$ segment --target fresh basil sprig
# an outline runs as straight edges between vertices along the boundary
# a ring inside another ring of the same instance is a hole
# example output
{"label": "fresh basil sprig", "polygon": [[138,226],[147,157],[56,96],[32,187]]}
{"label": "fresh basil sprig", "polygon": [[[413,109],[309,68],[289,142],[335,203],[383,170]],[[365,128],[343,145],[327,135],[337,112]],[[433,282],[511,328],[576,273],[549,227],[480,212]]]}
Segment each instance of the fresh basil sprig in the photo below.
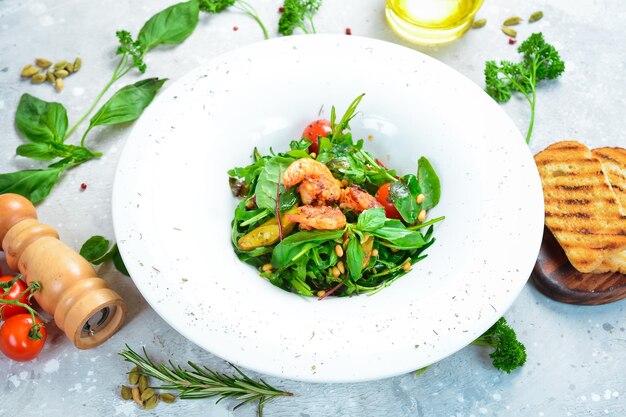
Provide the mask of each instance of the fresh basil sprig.
{"label": "fresh basil sprig", "polygon": [[102,236],[97,235],[91,237],[82,245],[79,253],[89,262],[95,265],[99,265],[108,260],[112,260],[116,269],[124,275],[129,276],[129,274],[122,260],[117,243],[110,247],[110,242]]}
{"label": "fresh basil sprig", "polygon": [[164,44],[179,44],[192,34],[198,22],[199,16],[199,4],[198,0],[191,0],[189,1],[176,4],[156,14],[147,21],[139,32],[138,40],[144,49],[144,53],[149,51],[156,46]]}

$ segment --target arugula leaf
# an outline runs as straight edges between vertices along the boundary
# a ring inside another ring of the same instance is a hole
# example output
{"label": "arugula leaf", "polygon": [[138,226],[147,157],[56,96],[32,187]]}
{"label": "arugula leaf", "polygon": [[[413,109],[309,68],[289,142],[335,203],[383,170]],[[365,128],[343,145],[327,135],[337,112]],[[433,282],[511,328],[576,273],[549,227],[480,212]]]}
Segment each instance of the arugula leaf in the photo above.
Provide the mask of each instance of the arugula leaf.
{"label": "arugula leaf", "polygon": [[104,125],[113,125],[136,120],[142,113],[147,106],[151,103],[159,89],[160,89],[167,79],[149,78],[124,87],[117,91],[98,111],[91,119],[89,129],[95,126]]}
{"label": "arugula leaf", "polygon": [[0,174],[0,194],[9,193],[15,193],[25,197],[35,204],[44,199],[50,192],[55,183],[57,182],[61,174],[65,169],[62,167],[53,167],[55,168],[16,171],[18,172]]}
{"label": "arugula leaf", "polygon": [[300,256],[313,246],[305,246],[309,244],[317,245],[319,242],[341,238],[344,232],[344,229],[329,231],[302,231],[288,236],[278,243],[272,253],[272,264],[278,269],[283,268],[294,263]]}
{"label": "arugula leaf", "polygon": [[198,0],[190,0],[190,1],[179,3],[167,8],[151,17],[144,25],[140,31],[138,37],[138,41],[144,48],[144,52],[147,52],[156,46],[163,44],[178,44],[185,40],[194,30],[198,22],[199,14],[199,5]]}
{"label": "arugula leaf", "polygon": [[[255,190],[256,198],[256,205],[260,208],[275,210],[278,183],[280,180],[280,193],[282,197],[286,190],[282,182],[282,174],[295,159],[279,156],[275,156],[268,160],[265,164],[259,176]],[[295,192],[285,198],[288,200],[281,199],[281,211],[291,208],[296,201]],[[289,206],[290,202],[294,203]]]}
{"label": "arugula leaf", "polygon": [[17,128],[24,137],[32,142],[41,143],[63,143],[68,125],[67,113],[65,107],[60,103],[44,101],[28,94],[22,94],[16,113],[15,120]]}
{"label": "arugula leaf", "polygon": [[349,122],[354,118],[356,114],[356,110],[361,101],[365,95],[365,93],[363,93],[353,100],[353,101],[348,107],[345,112],[342,118],[339,122],[335,124],[335,109],[333,105],[331,112],[331,123],[332,133],[330,137],[330,141],[333,142],[337,141],[343,134],[344,130],[349,129]]}
{"label": "arugula leaf", "polygon": [[420,206],[422,209],[429,210],[437,205],[440,200],[441,192],[441,187],[439,177],[426,157],[421,157],[418,161],[418,180],[421,193],[426,197]]}
{"label": "arugula leaf", "polygon": [[347,247],[346,254],[346,262],[347,268],[350,274],[351,279],[356,282],[361,276],[363,265],[363,260],[365,256],[364,252],[358,238],[355,234],[351,234],[349,242]]}
{"label": "arugula leaf", "polygon": [[376,208],[372,208],[364,211],[359,215],[357,222],[357,229],[364,232],[370,232],[378,229],[384,225],[386,221],[385,210],[381,207]]}

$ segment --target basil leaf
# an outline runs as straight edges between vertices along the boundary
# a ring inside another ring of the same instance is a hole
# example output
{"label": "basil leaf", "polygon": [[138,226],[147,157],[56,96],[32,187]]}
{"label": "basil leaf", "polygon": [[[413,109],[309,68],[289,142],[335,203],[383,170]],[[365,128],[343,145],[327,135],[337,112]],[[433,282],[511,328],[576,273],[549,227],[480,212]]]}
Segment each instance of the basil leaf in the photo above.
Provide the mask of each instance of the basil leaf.
{"label": "basil leaf", "polygon": [[365,256],[361,245],[356,235],[352,234],[349,242],[347,247],[346,256],[346,262],[348,270],[350,274],[351,279],[356,282],[361,276],[363,265],[363,260]]}
{"label": "basil leaf", "polygon": [[425,197],[425,198],[421,205],[421,209],[429,210],[437,205],[440,199],[441,192],[440,185],[440,181],[435,171],[427,158],[421,157],[418,161],[418,180],[421,192]]}
{"label": "basil leaf", "polygon": [[399,181],[395,181],[389,187],[389,197],[393,201],[394,205],[406,223],[415,223],[419,214],[418,205],[416,201],[416,196],[413,196],[410,191],[408,186]]}
{"label": "basil leaf", "polygon": [[[278,187],[278,183],[280,180],[280,194],[285,193],[285,188],[282,182],[282,175],[290,164],[294,161],[294,159],[280,156],[275,156],[266,162],[259,176],[255,190],[256,199],[256,203],[259,208],[263,208],[271,210],[275,210],[276,206],[276,199]],[[295,203],[295,199],[287,197],[287,201],[281,198],[281,211],[291,208]],[[294,202],[290,207],[288,202]],[[295,192],[291,195],[295,196]]]}
{"label": "basil leaf", "polygon": [[118,271],[125,275],[125,276],[130,277],[130,275],[125,265],[118,247],[116,243],[111,251],[113,254],[113,261],[114,265]]}
{"label": "basil leaf", "polygon": [[24,144],[17,147],[16,152],[17,155],[37,160],[50,160],[60,156],[48,143],[37,142],[35,143]]}
{"label": "basil leaf", "polygon": [[60,174],[64,171],[64,167],[56,167],[54,168],[31,170],[26,170],[10,173],[0,174],[0,194],[7,193],[15,193],[23,196],[30,200],[34,204],[44,199],[49,193],[59,178]]}
{"label": "basil leaf", "polygon": [[179,3],[167,8],[151,17],[144,25],[140,31],[138,36],[138,40],[144,47],[146,52],[158,45],[165,44],[178,44],[185,40],[194,30],[198,22],[199,14],[199,5],[197,0],[192,0],[185,2]]}
{"label": "basil leaf", "polygon": [[363,211],[359,216],[357,222],[357,228],[361,231],[367,232],[372,231],[378,229],[384,225],[386,221],[386,218],[384,208],[381,207],[377,208],[373,208]]}
{"label": "basil leaf", "polygon": [[384,226],[371,232],[375,236],[388,241],[395,247],[399,249],[413,249],[422,247],[426,243],[421,233],[407,229],[400,220],[387,220]]}
{"label": "basil leaf", "polygon": [[68,120],[66,110],[62,104],[54,102],[47,102],[37,98],[28,94],[22,94],[16,113],[15,119],[16,127],[25,138],[33,142],[49,143],[51,142],[62,143],[68,126]]}
{"label": "basil leaf", "polygon": [[89,129],[95,126],[102,125],[112,125],[132,121],[137,119],[154,98],[156,94],[166,80],[166,79],[151,78],[142,80],[134,84],[126,86],[117,91],[98,111],[91,119]]}
{"label": "basil leaf", "polygon": [[300,256],[313,247],[318,245],[318,242],[323,241],[337,239],[343,235],[343,229],[329,231],[304,231],[298,232],[287,237],[277,244],[272,253],[272,264],[279,269],[287,266],[295,262]]}
{"label": "basil leaf", "polygon": [[79,253],[88,261],[93,264],[98,265],[104,262],[112,254],[108,251],[110,242],[102,236],[92,236],[82,245]]}

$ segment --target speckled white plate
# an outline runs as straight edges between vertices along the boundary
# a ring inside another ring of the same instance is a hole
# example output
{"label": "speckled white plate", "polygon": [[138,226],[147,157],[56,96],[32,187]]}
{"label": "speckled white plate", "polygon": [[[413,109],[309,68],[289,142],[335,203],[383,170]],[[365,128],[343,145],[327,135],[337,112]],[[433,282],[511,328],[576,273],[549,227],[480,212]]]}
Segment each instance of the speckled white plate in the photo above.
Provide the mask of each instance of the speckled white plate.
{"label": "speckled white plate", "polygon": [[[543,225],[543,200],[538,174],[529,150],[512,121],[478,86],[443,64],[412,49],[356,36],[292,36],[262,42],[217,57],[164,89],[133,128],[118,166],[113,196],[114,229],[124,259],[136,285],[150,304],[167,322],[194,343],[235,364],[267,374],[305,381],[359,381],[381,378],[408,372],[438,361],[467,345],[500,317],[513,302],[528,278],[540,247]],[[288,293],[259,278],[256,270],[238,261],[230,245],[230,225],[236,201],[229,192],[227,169],[248,164],[253,147],[284,149],[320,111],[328,117],[333,104],[340,115],[353,98],[366,92],[352,127],[355,138],[373,136],[365,147],[402,173],[415,172],[418,156],[427,155],[441,177],[442,199],[432,216],[446,215],[446,220],[435,229],[436,242],[428,251],[429,256],[393,285],[372,296],[318,300]]]}

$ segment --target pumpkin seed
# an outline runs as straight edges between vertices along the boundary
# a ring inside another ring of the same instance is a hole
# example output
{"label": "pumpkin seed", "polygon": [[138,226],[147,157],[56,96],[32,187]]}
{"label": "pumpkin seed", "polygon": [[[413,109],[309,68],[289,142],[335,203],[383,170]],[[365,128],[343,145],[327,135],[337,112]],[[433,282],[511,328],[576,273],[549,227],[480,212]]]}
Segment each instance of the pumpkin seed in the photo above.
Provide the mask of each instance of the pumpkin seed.
{"label": "pumpkin seed", "polygon": [[77,57],[74,62],[73,65],[73,72],[75,72],[79,71],[82,66],[82,59],[79,57]]}
{"label": "pumpkin seed", "polygon": [[141,392],[144,392],[148,387],[148,380],[146,376],[145,375],[141,375],[139,378],[139,388]]}
{"label": "pumpkin seed", "polygon": [[137,384],[139,380],[139,376],[140,376],[138,367],[134,367],[129,374],[129,382],[131,385],[135,385]]}
{"label": "pumpkin seed", "polygon": [[165,403],[172,403],[176,401],[176,396],[172,395],[174,394],[167,393],[163,393],[159,395],[159,399]]}
{"label": "pumpkin seed", "polygon": [[523,21],[523,19],[517,16],[513,16],[515,17],[511,17],[505,20],[503,23],[504,26],[512,26],[517,25]]}
{"label": "pumpkin seed", "polygon": [[35,61],[36,65],[42,68],[47,68],[51,66],[52,64],[52,62],[43,58],[37,58]]}
{"label": "pumpkin seed", "polygon": [[33,77],[31,78],[31,82],[37,84],[38,84],[42,83],[46,81],[46,75],[41,73],[40,73],[33,75]]}
{"label": "pumpkin seed", "polygon": [[140,395],[139,388],[137,387],[132,387],[131,391],[133,400],[140,406],[143,406],[143,402]]}
{"label": "pumpkin seed", "polygon": [[513,29],[507,26],[502,26],[502,32],[508,36],[514,38],[517,36],[517,32]]}
{"label": "pumpkin seed", "polygon": [[55,71],[58,70],[65,68],[65,66],[69,63],[66,61],[60,61],[56,63],[55,63],[53,68],[54,68]]}
{"label": "pumpkin seed", "polygon": [[541,11],[537,11],[533,13],[532,13],[528,21],[531,23],[535,22],[543,18],[543,12]]}
{"label": "pumpkin seed", "polygon": [[40,68],[35,66],[31,66],[30,64],[23,68],[21,75],[23,77],[31,77],[36,74],[42,69]]}
{"label": "pumpkin seed", "polygon": [[54,84],[54,83],[56,79],[55,75],[52,72],[48,71],[47,71],[46,76],[46,78],[49,82]]}
{"label": "pumpkin seed", "polygon": [[121,391],[121,396],[123,400],[129,400],[133,398],[131,388],[127,386],[123,385],[122,384]]}
{"label": "pumpkin seed", "polygon": [[146,409],[144,410],[150,410],[154,408],[158,403],[159,396],[153,396],[146,400],[144,408]]}
{"label": "pumpkin seed", "polygon": [[68,76],[69,74],[70,73],[66,70],[58,70],[54,72],[54,75],[58,78],[64,78]]}
{"label": "pumpkin seed", "polygon": [[144,402],[145,401],[155,395],[154,389],[150,388],[146,388],[141,394],[141,398]]}
{"label": "pumpkin seed", "polygon": [[487,22],[487,20],[483,18],[484,19],[479,19],[474,21],[472,25],[472,28],[475,29],[481,28],[485,26]]}
{"label": "pumpkin seed", "polygon": [[54,85],[57,92],[61,92],[62,91],[64,87],[64,83],[62,78],[56,78]]}

